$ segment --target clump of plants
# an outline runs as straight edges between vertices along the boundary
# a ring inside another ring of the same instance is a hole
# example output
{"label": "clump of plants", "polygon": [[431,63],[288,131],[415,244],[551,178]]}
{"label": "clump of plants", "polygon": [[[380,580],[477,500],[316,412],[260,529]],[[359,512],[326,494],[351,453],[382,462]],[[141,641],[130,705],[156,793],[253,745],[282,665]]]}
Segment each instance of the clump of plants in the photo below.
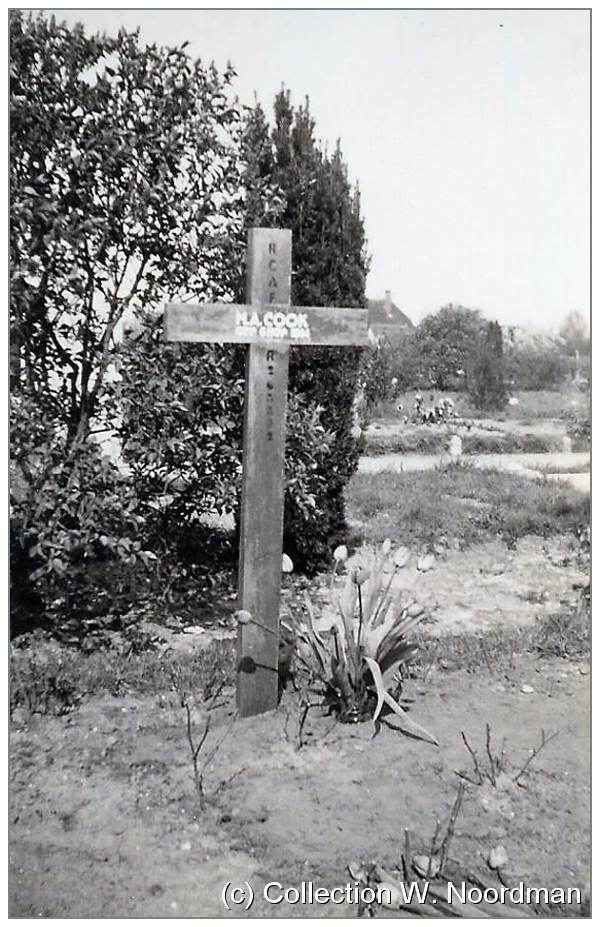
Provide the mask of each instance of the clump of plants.
{"label": "clump of plants", "polygon": [[[401,699],[403,679],[407,665],[415,656],[418,647],[412,633],[426,615],[426,608],[415,596],[413,588],[398,588],[399,575],[408,565],[412,556],[407,547],[401,547],[393,552],[388,538],[370,562],[355,566],[349,573],[343,589],[339,593],[334,580],[349,555],[344,545],[335,549],[329,594],[337,616],[328,633],[318,631],[315,609],[309,595],[305,593],[305,609],[294,616],[293,625],[283,623],[284,629],[295,637],[297,664],[308,673],[312,690],[322,695],[326,706],[343,722],[358,722],[371,718],[377,725],[380,720],[412,736],[437,744],[435,737],[410,718]],[[417,558],[417,573],[429,571],[434,565],[433,555]]]}

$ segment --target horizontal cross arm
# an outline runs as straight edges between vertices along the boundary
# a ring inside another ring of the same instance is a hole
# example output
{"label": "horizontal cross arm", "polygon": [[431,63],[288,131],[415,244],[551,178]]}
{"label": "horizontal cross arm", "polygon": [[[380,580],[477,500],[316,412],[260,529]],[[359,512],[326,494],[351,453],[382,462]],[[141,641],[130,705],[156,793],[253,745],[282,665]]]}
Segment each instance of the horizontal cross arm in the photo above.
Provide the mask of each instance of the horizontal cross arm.
{"label": "horizontal cross arm", "polygon": [[298,307],[275,304],[244,305],[221,303],[208,304],[166,304],[164,318],[164,333],[167,341],[185,342],[240,343],[347,346],[369,344],[367,310],[354,308]]}

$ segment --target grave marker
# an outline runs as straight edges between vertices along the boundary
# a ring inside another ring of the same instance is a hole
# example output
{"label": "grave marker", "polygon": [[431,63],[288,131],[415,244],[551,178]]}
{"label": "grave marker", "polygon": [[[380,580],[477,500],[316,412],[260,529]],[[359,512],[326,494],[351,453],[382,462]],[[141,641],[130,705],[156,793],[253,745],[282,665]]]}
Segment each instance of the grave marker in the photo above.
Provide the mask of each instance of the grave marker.
{"label": "grave marker", "polygon": [[283,477],[289,355],[289,345],[368,345],[367,310],[351,308],[295,307],[290,306],[292,234],[289,230],[254,228],[249,231],[247,253],[247,304],[168,304],[165,308],[165,336],[168,341],[186,342],[247,343],[239,577],[239,608],[248,611],[264,628],[252,623],[238,625],[237,658],[237,704],[242,718],[276,707],[278,691],[278,645],[284,492]]}

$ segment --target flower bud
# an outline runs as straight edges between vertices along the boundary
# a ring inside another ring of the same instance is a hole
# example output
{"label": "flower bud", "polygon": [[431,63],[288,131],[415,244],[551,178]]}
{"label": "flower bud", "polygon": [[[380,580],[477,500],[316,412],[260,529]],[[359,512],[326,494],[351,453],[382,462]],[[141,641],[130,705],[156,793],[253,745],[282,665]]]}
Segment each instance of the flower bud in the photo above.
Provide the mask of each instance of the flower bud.
{"label": "flower bud", "polygon": [[418,617],[425,612],[425,606],[421,603],[417,601],[412,601],[409,605],[406,611],[408,616],[412,618]]}
{"label": "flower bud", "polygon": [[252,616],[250,612],[246,610],[237,610],[234,614],[235,619],[236,619],[238,624],[246,625],[252,622]]}
{"label": "flower bud", "polygon": [[420,557],[417,563],[417,569],[421,572],[427,572],[433,568],[435,562],[435,558],[431,553],[422,557]]}
{"label": "flower bud", "polygon": [[406,566],[410,558],[410,550],[406,547],[401,547],[396,550],[394,557],[394,563],[397,568],[400,569]]}
{"label": "flower bud", "polygon": [[333,557],[335,561],[340,562],[345,562],[348,557],[348,551],[346,545],[340,545],[334,550]]}
{"label": "flower bud", "polygon": [[387,537],[382,544],[381,552],[383,556],[388,556],[391,550],[391,540]]}
{"label": "flower bud", "polygon": [[354,569],[351,574],[352,582],[359,587],[362,586],[367,579],[369,575],[369,571],[363,567],[359,566]]}

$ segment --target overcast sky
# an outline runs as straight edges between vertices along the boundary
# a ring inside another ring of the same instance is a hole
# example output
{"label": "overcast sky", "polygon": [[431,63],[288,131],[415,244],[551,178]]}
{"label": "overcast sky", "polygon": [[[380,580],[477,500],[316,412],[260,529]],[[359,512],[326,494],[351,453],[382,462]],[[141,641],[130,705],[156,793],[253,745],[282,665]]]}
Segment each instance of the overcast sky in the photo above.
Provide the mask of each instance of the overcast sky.
{"label": "overcast sky", "polygon": [[372,265],[368,283],[368,296],[377,297],[391,289],[393,300],[415,321],[449,301],[473,307],[504,323],[556,328],[569,311],[589,312],[589,19],[586,11],[399,11],[57,10],[57,18],[83,21],[91,31],[140,27],[143,39],[171,46],[189,40],[189,53],[223,67],[229,58],[238,72],[237,90],[242,101],[251,103],[255,91],[268,112],[281,83],[291,90],[294,103],[309,95],[318,137],[332,146],[339,136],[352,178],[359,180]]}

